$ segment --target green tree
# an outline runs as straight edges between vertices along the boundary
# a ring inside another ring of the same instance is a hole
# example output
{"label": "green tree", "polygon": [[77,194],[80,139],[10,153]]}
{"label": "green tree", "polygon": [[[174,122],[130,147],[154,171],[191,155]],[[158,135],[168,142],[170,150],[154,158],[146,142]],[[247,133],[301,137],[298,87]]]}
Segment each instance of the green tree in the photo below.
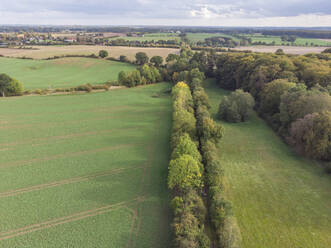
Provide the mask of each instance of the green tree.
{"label": "green tree", "polygon": [[21,83],[17,81],[17,80],[10,77],[6,74],[2,73],[4,74],[0,74],[0,93],[4,98],[7,94],[7,96],[11,96],[22,95],[24,90],[24,89]]}
{"label": "green tree", "polygon": [[288,80],[284,79],[279,79],[271,82],[267,84],[263,90],[262,89],[260,100],[260,112],[262,113],[266,113],[272,115],[280,112],[280,108],[279,110],[281,100],[281,96],[291,88],[295,87],[295,83],[289,82]]}
{"label": "green tree", "polygon": [[317,159],[323,159],[331,162],[331,112],[327,111],[324,111],[320,113],[307,114],[304,118],[299,119],[292,124],[290,130],[290,142],[294,145],[298,152]]}
{"label": "green tree", "polygon": [[99,53],[99,57],[103,58],[108,57],[108,52],[105,50],[100,50]]}
{"label": "green tree", "polygon": [[181,135],[178,141],[178,143],[174,149],[171,157],[172,159],[176,159],[185,154],[188,155],[189,155],[197,161],[201,162],[201,156],[196,144],[191,140],[190,136],[186,133],[182,134],[184,135]]}
{"label": "green tree", "polygon": [[144,65],[144,64],[148,63],[149,59],[146,53],[144,52],[138,52],[138,54],[137,52],[135,56],[136,60],[136,63],[140,65]]}
{"label": "green tree", "polygon": [[121,85],[126,85],[127,79],[127,74],[123,71],[121,71],[118,75],[118,83]]}
{"label": "green tree", "polygon": [[187,190],[191,188],[201,188],[203,184],[202,177],[202,173],[198,161],[197,161],[189,155],[183,155],[176,159],[170,161],[169,168],[168,185],[170,189],[177,189],[181,191]]}
{"label": "green tree", "polygon": [[228,96],[223,97],[223,98],[219,106],[218,115],[218,119],[223,119],[230,122],[242,122],[246,121],[255,104],[254,98],[247,92],[244,92],[244,91],[240,89],[233,92]]}
{"label": "green tree", "polygon": [[163,63],[163,58],[160,56],[153,56],[150,61],[155,67],[160,67]]}

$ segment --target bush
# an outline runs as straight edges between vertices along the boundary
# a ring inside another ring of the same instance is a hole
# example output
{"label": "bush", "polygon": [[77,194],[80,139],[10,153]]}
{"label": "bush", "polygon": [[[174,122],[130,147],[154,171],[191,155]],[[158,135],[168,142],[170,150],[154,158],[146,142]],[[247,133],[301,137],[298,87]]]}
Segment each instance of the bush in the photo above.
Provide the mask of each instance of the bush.
{"label": "bush", "polygon": [[228,96],[225,96],[222,100],[219,106],[218,114],[218,118],[224,120],[231,122],[242,122],[246,121],[255,104],[254,98],[247,92],[244,92],[244,91],[240,89],[233,92]]}
{"label": "bush", "polygon": [[221,247],[226,248],[240,248],[241,238],[240,230],[237,223],[235,218],[233,217],[229,217],[225,218],[224,223],[222,228],[218,233],[219,241],[221,245]]}
{"label": "bush", "polygon": [[108,57],[108,52],[105,50],[100,50],[99,53],[99,57],[103,58]]}

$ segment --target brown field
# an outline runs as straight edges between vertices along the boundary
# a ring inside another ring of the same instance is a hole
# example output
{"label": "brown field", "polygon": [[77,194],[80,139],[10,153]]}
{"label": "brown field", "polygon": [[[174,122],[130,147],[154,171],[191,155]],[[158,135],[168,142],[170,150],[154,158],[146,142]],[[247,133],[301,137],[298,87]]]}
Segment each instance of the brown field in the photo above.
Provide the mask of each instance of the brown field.
{"label": "brown field", "polygon": [[285,53],[292,54],[297,54],[299,55],[311,53],[319,53],[326,49],[328,47],[310,47],[282,46],[244,46],[240,47],[237,47],[232,49],[239,50],[250,50],[254,52],[259,52],[274,53],[277,49],[282,48]]}
{"label": "brown field", "polygon": [[44,59],[50,57],[56,56],[71,55],[89,55],[93,53],[98,54],[99,50],[108,50],[109,56],[117,58],[121,55],[126,55],[129,59],[133,60],[137,52],[144,52],[150,57],[157,55],[161,56],[165,58],[169,53],[177,53],[180,51],[178,49],[168,48],[145,48],[129,47],[99,46],[77,45],[71,45],[67,46],[32,46],[38,49],[29,49],[7,48],[0,48],[0,55],[12,57],[23,57],[23,56],[36,59]]}

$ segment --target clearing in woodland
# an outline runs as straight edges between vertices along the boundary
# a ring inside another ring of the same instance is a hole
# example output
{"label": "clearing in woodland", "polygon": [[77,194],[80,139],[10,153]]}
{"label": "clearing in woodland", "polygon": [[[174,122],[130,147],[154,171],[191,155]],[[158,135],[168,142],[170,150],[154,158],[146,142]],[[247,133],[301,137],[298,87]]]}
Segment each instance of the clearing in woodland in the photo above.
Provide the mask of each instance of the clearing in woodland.
{"label": "clearing in woodland", "polygon": [[171,98],[162,92],[170,88],[169,84],[161,83],[142,87],[105,92],[75,95],[33,96],[0,99],[1,106],[0,125],[0,247],[169,247],[170,230],[167,187],[166,183],[169,152],[169,136],[171,124]]}
{"label": "clearing in woodland", "polygon": [[[255,114],[247,122],[234,124],[222,122],[225,128],[225,134],[219,147],[219,157],[225,171],[226,182],[228,191],[226,193],[233,204],[234,210],[243,237],[242,248],[292,248],[296,247],[313,248],[331,248],[331,190],[331,178],[323,170],[316,161],[308,160],[297,155],[266,125],[264,121]],[[212,113],[215,117],[221,97],[229,93],[217,87],[213,79],[206,82],[206,88],[212,107]]]}

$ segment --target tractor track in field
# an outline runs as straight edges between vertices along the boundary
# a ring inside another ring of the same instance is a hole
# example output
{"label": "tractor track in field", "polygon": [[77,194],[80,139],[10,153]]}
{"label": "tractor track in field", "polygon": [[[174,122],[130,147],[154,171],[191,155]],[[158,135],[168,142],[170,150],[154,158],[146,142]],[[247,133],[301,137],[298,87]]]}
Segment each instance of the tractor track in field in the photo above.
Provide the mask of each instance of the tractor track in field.
{"label": "tractor track in field", "polygon": [[138,197],[131,200],[119,202],[119,203],[112,204],[97,208],[76,213],[68,216],[62,217],[47,221],[15,229],[6,231],[0,233],[0,241],[33,232],[49,228],[59,225],[64,224],[94,216],[102,214],[125,207],[126,209],[128,204],[133,203],[141,198]]}
{"label": "tractor track in field", "polygon": [[[150,181],[151,174],[151,164],[153,161],[155,157],[155,153],[153,153],[152,149],[154,142],[154,138],[149,145],[147,147],[147,154],[151,154],[148,163],[150,166],[146,166],[144,170],[141,184],[140,189],[141,194],[139,195],[147,197],[147,190],[146,186],[149,185]],[[137,229],[135,235],[135,237],[132,242],[133,242],[132,247],[136,248],[137,242],[137,241],[141,227],[142,219],[142,212],[143,208],[141,205],[139,209],[139,203],[143,202],[138,200],[137,215]],[[159,117],[156,123],[158,124],[157,127],[159,127],[161,119],[161,117]],[[130,234],[130,239],[129,241],[132,239]],[[131,243],[129,243],[128,244],[128,248],[130,244]]]}
{"label": "tractor track in field", "polygon": [[[94,135],[111,133],[117,131],[122,131],[137,130],[137,128],[130,128],[122,129],[118,128],[120,129],[113,129],[97,131],[85,132],[79,133],[75,133],[64,135],[53,136],[42,138],[29,139],[17,142],[5,143],[0,143],[0,147],[11,147],[19,145],[30,144],[34,146],[41,145],[46,143],[49,141],[65,140],[68,139],[79,137],[89,136]],[[41,143],[33,144],[33,142],[42,142],[45,141],[44,143]]]}
{"label": "tractor track in field", "polygon": [[84,155],[97,153],[98,152],[109,151],[118,149],[125,148],[133,146],[138,144],[128,144],[126,145],[122,145],[105,147],[96,149],[81,151],[55,155],[42,158],[38,158],[27,160],[23,160],[10,162],[4,163],[0,166],[0,168],[5,168],[17,166],[22,166],[38,162],[43,162],[58,159],[66,158]]}
{"label": "tractor track in field", "polygon": [[[129,109],[133,110],[135,109],[131,106],[117,106],[113,107],[101,107],[95,108],[95,107],[84,109],[72,109],[68,111],[50,111],[47,113],[54,115],[61,114],[65,115],[66,114],[72,114],[73,110],[76,113],[96,112],[116,113],[123,110],[127,110]],[[23,114],[19,114],[15,115],[16,118],[29,117],[33,117],[42,116],[45,114],[43,113],[24,113]],[[11,116],[7,115],[0,115],[0,118],[11,118]],[[6,120],[7,121],[0,121],[0,125],[5,124],[9,124],[10,122]],[[49,108],[57,105],[45,105],[43,106]]]}
{"label": "tractor track in field", "polygon": [[[10,129],[17,129],[28,128],[32,127],[35,128],[50,127],[54,126],[58,127],[59,125],[80,123],[84,122],[95,121],[100,121],[114,119],[119,119],[123,118],[123,115],[120,116],[116,113],[113,114],[115,115],[105,117],[91,118],[87,119],[75,120],[65,121],[49,122],[41,123],[37,125],[35,123],[25,124],[17,124],[4,126],[0,126],[0,130],[3,129],[5,130]],[[134,114],[141,113],[145,113],[145,111],[143,110],[137,110],[132,113],[125,112],[128,116],[132,116]]]}
{"label": "tractor track in field", "polygon": [[17,189],[4,192],[0,192],[0,198],[4,198],[13,196],[17,195],[34,191],[42,190],[48,188],[55,187],[68,184],[81,182],[86,181],[100,177],[118,174],[126,170],[142,169],[146,169],[146,166],[138,166],[136,167],[118,168],[102,172],[84,176],[71,178],[58,181],[56,181],[48,183],[36,185],[28,187]]}

